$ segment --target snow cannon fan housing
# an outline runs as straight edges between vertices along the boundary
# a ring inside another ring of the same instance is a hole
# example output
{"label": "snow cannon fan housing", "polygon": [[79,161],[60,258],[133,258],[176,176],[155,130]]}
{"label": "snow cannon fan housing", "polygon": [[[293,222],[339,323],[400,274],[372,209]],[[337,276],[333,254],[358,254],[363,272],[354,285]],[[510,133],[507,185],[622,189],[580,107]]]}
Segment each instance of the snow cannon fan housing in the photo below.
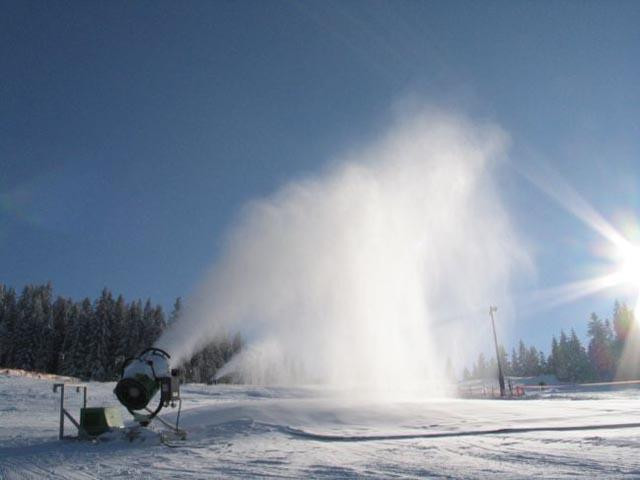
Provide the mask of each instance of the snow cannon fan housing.
{"label": "snow cannon fan housing", "polygon": [[[170,369],[169,361],[171,355],[156,347],[144,350],[139,356],[125,360],[122,369],[121,378],[117,384],[114,391],[119,401],[135,416],[134,410],[141,410],[145,409],[151,413],[149,420],[157,415],[163,406],[175,406],[175,402],[180,400],[178,369]],[[146,408],[159,389],[161,393],[160,400],[155,412]]]}

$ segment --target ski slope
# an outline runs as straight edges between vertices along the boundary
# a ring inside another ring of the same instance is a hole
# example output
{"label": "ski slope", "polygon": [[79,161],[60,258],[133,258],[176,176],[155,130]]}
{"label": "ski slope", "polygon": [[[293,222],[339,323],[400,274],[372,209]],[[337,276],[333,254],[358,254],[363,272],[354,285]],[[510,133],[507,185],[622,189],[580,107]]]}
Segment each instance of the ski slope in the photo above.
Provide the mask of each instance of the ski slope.
{"label": "ski slope", "polygon": [[[640,391],[633,389],[611,392],[552,393],[514,401],[456,399],[379,401],[345,392],[329,392],[316,388],[266,388],[239,386],[183,385],[184,406],[180,426],[188,431],[188,438],[171,448],[159,442],[159,434],[150,431],[131,442],[118,433],[93,443],[58,439],[58,396],[53,394],[51,379],[0,376],[0,479],[189,478],[245,478],[268,477],[295,478],[556,478],[640,478],[640,428],[618,424],[640,423]],[[90,383],[88,405],[116,405],[112,383]],[[67,396],[70,409],[77,413],[80,396],[71,391]],[[599,425],[618,425],[614,428],[578,430],[552,430]],[[489,431],[499,429],[516,429],[502,434]],[[169,412],[164,415],[169,421],[176,414]],[[73,426],[67,425],[67,433],[74,433]],[[123,409],[123,419],[131,418]]]}

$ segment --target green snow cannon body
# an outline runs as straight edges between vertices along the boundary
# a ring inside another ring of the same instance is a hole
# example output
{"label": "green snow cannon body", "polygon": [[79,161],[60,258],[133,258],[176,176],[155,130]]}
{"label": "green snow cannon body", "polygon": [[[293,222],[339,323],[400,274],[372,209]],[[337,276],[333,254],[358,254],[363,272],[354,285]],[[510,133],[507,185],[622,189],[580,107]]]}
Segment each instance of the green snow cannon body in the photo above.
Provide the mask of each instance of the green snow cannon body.
{"label": "green snow cannon body", "polygon": [[124,428],[121,413],[119,407],[115,406],[107,407],[87,407],[81,408],[80,419],[80,424],[85,432],[91,436],[97,436],[114,429]]}
{"label": "green snow cannon body", "polygon": [[[143,423],[147,423],[160,412],[163,406],[175,406],[175,402],[180,400],[178,370],[169,368],[170,355],[161,349],[155,348],[149,348],[141,353],[138,357],[125,360],[120,381],[118,382],[114,391],[118,399],[127,409],[133,415]],[[160,400],[155,410],[149,410],[147,406],[158,391],[162,391]],[[135,410],[145,410],[150,414],[143,416]]]}

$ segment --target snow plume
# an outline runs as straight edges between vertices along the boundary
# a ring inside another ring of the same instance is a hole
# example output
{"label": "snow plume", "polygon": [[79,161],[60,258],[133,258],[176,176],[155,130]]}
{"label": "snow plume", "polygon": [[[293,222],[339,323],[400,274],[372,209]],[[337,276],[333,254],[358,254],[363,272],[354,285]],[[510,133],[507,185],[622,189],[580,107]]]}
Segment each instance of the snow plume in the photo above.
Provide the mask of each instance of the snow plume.
{"label": "snow plume", "polygon": [[[426,386],[432,390],[452,368],[459,369],[480,351],[492,352],[487,306],[495,302],[504,307],[508,301],[509,282],[515,268],[526,260],[498,194],[494,178],[507,138],[499,128],[440,112],[425,111],[398,119],[387,133],[367,146],[345,154],[319,175],[287,184],[270,196],[247,205],[228,235],[225,249],[183,317],[162,336],[158,344],[182,360],[217,336],[240,331],[248,345],[220,373],[232,373],[248,383],[317,383],[393,390],[400,385]],[[501,308],[501,319],[504,323],[507,309]]]}

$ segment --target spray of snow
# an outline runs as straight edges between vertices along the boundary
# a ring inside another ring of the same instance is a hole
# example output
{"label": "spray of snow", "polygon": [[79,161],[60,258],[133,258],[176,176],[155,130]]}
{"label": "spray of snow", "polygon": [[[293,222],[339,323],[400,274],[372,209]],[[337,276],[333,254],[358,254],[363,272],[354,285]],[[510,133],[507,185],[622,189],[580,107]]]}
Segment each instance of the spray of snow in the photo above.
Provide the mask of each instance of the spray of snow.
{"label": "spray of snow", "polygon": [[[338,158],[321,174],[286,184],[271,196],[249,203],[228,233],[226,247],[197,294],[188,303],[186,314],[162,336],[158,343],[180,361],[217,336],[240,331],[248,346],[220,371],[220,376],[231,372],[247,383],[313,383],[392,390],[401,385],[427,386],[431,390],[444,379],[449,359],[454,369],[459,368],[480,350],[491,351],[487,311],[490,303],[507,304],[509,285],[514,270],[527,261],[496,190],[495,173],[503,155],[507,136],[495,125],[474,123],[464,118],[432,110],[397,118],[387,132],[372,143]],[[509,310],[501,307],[503,323]]]}

